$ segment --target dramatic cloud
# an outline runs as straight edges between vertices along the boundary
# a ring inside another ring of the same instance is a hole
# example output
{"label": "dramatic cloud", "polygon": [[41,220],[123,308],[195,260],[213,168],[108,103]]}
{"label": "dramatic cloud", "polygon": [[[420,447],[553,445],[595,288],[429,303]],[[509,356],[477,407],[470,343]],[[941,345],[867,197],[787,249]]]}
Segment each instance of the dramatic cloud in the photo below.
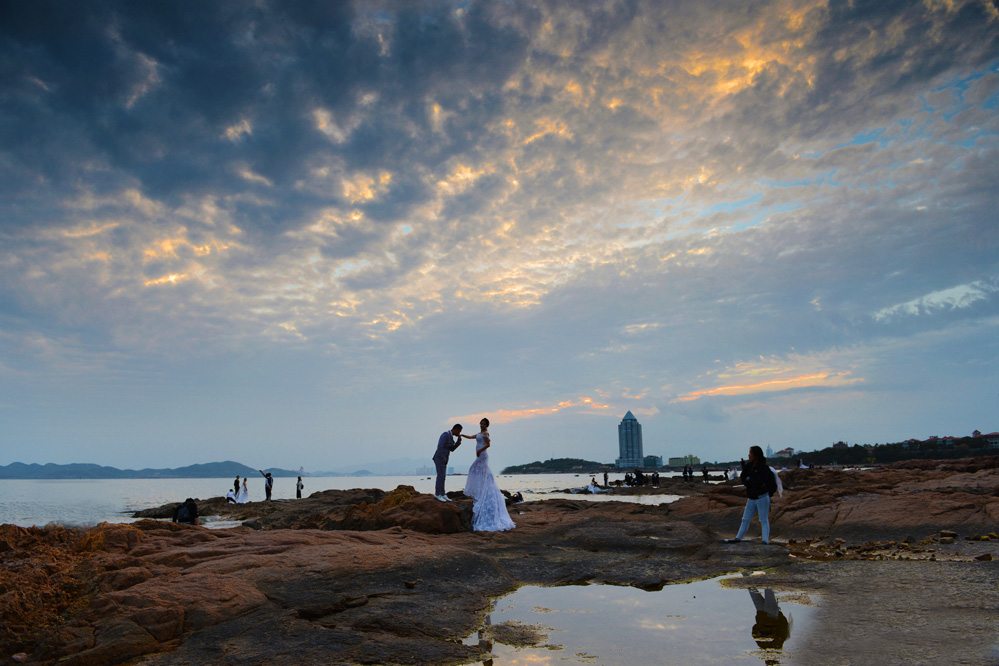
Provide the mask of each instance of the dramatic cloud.
{"label": "dramatic cloud", "polygon": [[856,2],[636,2],[547,2],[169,3],[5,3],[0,8],[0,403],[7,460],[156,465],[176,462],[177,449],[191,462],[233,458],[250,464],[323,469],[382,458],[426,457],[435,435],[451,421],[493,417],[499,465],[547,455],[616,458],[616,423],[629,408],[642,421],[649,453],[731,460],[754,442],[811,449],[841,439],[867,442],[995,429],[999,291],[999,10],[987,0]]}

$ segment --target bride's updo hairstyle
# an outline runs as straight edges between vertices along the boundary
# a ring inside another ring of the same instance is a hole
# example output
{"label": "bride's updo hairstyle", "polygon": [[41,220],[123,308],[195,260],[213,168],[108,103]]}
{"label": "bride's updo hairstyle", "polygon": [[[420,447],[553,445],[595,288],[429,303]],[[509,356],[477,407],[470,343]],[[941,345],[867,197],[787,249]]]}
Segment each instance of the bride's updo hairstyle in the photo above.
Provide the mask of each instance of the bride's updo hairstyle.
{"label": "bride's updo hairstyle", "polygon": [[480,422],[480,425],[483,424],[488,428],[489,424],[489,419],[484,417]]}

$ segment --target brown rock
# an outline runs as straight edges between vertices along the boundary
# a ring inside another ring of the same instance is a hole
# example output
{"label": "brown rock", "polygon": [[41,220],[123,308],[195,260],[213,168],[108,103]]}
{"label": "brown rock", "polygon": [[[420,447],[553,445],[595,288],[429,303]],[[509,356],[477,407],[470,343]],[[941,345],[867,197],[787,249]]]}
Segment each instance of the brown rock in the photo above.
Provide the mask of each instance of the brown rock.
{"label": "brown rock", "polygon": [[449,534],[471,530],[471,502],[441,502],[428,495],[419,495],[398,506],[389,508],[380,513],[376,519],[376,523],[384,528],[396,526],[405,529],[431,534]]}
{"label": "brown rock", "polygon": [[991,553],[985,553],[975,557],[974,559],[978,561],[992,561],[993,557],[992,557]]}
{"label": "brown rock", "polygon": [[18,526],[6,524],[0,525],[0,552],[7,552],[13,550],[18,543],[29,535],[28,531],[24,528]]}
{"label": "brown rock", "polygon": [[[812,538],[832,535],[852,541],[898,539],[917,533],[952,531],[958,526],[964,531],[991,529],[999,520],[999,495],[989,489],[999,489],[999,465],[990,458],[979,467],[973,462],[939,465],[891,466],[869,470],[791,470],[780,475],[787,491],[783,498],[776,496],[772,499],[770,520],[772,534],[779,538]],[[702,496],[685,498],[668,506],[669,515],[707,525],[738,523],[746,499],[742,488],[716,485]],[[759,529],[754,521],[750,534]]]}
{"label": "brown rock", "polygon": [[77,545],[77,549],[83,552],[103,551],[108,552],[127,552],[137,545],[141,539],[141,532],[131,525],[102,523],[96,527],[85,532]]}
{"label": "brown rock", "polygon": [[96,634],[94,647],[70,655],[59,661],[60,666],[106,666],[110,664],[118,664],[128,660],[157,650],[159,646],[157,642],[148,632],[129,620],[117,618],[111,621],[98,625]]}
{"label": "brown rock", "polygon": [[46,633],[34,653],[34,657],[38,660],[45,661],[84,651],[93,647],[95,643],[95,629],[91,626],[86,625],[82,626],[63,626]]}
{"label": "brown rock", "polygon": [[103,591],[123,590],[151,578],[155,575],[146,567],[133,566],[117,570],[110,571],[99,576],[97,580],[99,586]]}

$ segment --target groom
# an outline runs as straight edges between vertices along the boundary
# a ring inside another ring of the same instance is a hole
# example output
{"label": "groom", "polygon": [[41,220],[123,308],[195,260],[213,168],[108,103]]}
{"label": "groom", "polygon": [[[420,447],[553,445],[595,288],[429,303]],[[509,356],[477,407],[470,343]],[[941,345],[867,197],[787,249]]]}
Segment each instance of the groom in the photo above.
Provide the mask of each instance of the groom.
{"label": "groom", "polygon": [[[435,464],[437,476],[436,475],[435,497],[442,502],[451,501],[445,494],[444,485],[447,465],[450,453],[460,446],[461,442],[460,434],[462,429],[461,424],[455,424],[451,430],[443,432],[439,438],[437,448],[433,458]],[[453,438],[457,438],[456,443]]]}

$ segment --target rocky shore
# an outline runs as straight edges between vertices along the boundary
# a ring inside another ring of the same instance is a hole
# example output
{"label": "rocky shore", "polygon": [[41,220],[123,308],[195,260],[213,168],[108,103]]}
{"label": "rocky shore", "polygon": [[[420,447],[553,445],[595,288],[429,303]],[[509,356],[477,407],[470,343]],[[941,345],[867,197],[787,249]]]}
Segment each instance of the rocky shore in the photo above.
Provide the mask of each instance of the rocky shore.
{"label": "rocky shore", "polygon": [[757,539],[726,546],[721,539],[734,534],[746,498],[737,484],[702,485],[674,504],[652,506],[621,501],[545,500],[511,505],[515,531],[485,534],[470,532],[471,503],[458,494],[447,504],[404,486],[394,490],[325,491],[299,501],[226,505],[222,499],[199,500],[200,513],[242,522],[240,527],[213,530],[164,522],[173,506],[160,507],[136,523],[81,529],[0,527],[0,661],[78,666],[140,663],[158,666],[189,664],[463,664],[480,659],[479,647],[460,642],[476,630],[492,599],[524,585],[614,584],[649,590],[730,572],[763,571],[753,584],[814,594],[821,598],[818,625],[793,657],[796,664],[820,664],[877,663],[995,663],[999,632],[999,545],[999,457],[951,462],[918,461],[863,471],[797,470],[782,474],[785,496],[774,499],[771,517],[774,544],[764,547]]}

